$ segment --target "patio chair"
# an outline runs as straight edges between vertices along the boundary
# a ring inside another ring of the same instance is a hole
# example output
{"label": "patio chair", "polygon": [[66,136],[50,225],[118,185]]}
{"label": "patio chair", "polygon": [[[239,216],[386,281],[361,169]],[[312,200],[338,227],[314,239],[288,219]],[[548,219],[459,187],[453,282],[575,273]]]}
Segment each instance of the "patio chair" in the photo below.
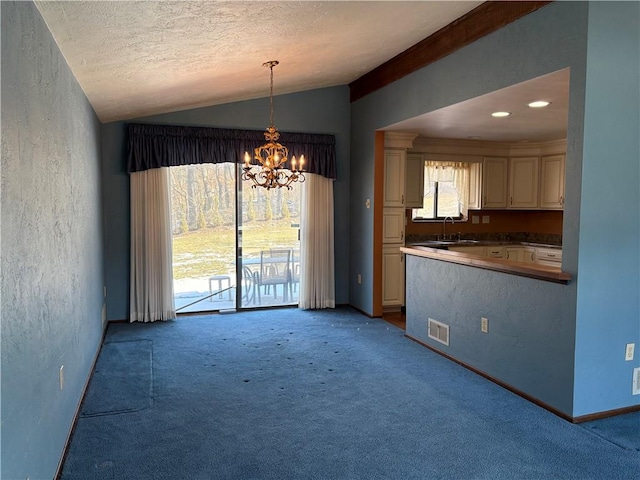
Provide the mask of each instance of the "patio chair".
{"label": "patio chair", "polygon": [[261,298],[260,287],[264,287],[264,295],[269,293],[272,286],[273,290],[274,299],[277,299],[277,289],[278,285],[282,285],[283,295],[283,302],[287,302],[288,298],[288,290],[291,284],[291,249],[272,249],[268,251],[261,251],[260,264],[260,269],[258,273],[257,284],[258,299],[261,303]]}

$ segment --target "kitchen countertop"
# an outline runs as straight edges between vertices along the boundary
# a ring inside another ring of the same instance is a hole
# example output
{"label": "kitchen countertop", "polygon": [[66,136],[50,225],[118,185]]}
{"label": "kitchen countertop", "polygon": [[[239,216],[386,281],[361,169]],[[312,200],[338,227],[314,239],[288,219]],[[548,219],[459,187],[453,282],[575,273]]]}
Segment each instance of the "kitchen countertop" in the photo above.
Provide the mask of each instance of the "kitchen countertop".
{"label": "kitchen countertop", "polygon": [[453,246],[524,246],[555,249],[562,249],[562,245],[555,245],[538,243],[511,241],[472,240],[464,240],[438,241],[439,240],[422,241],[407,243],[407,246],[420,246],[444,249]]}
{"label": "kitchen countertop", "polygon": [[[537,264],[532,264],[518,263],[503,259],[487,257],[460,252],[450,251],[440,246],[436,248],[424,245],[429,242],[420,242],[422,245],[413,244],[412,246],[401,247],[401,251],[405,254],[432,259],[505,273],[539,279],[542,280],[566,284],[571,280],[571,275],[565,272],[562,272],[559,268]],[[456,245],[476,245],[481,246],[480,242],[473,244],[454,243],[453,245],[445,245],[444,247]],[[511,243],[505,242],[504,244],[510,244],[521,245],[521,243]],[[537,243],[536,246],[542,246]],[[495,245],[498,243],[491,243]]]}

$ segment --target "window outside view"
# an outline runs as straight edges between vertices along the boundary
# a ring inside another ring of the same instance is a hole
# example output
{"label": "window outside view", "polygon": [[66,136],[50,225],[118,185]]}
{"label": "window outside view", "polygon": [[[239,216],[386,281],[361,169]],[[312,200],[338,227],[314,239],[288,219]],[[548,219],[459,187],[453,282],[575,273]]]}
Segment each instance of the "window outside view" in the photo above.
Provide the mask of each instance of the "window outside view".
{"label": "window outside view", "polygon": [[[461,199],[457,189],[454,186],[454,167],[440,167],[436,169],[425,165],[425,177],[423,208],[419,209],[413,209],[413,219],[436,219],[450,216],[455,218],[460,216],[460,209]],[[435,178],[439,180],[432,180]]]}
{"label": "window outside view", "polygon": [[[236,257],[236,203],[237,196],[236,165],[231,163],[180,166],[170,168],[171,185],[174,295],[175,305],[179,313],[236,308]],[[247,182],[242,182],[242,260],[244,268],[241,283],[243,287],[242,304],[237,307],[282,304],[284,300],[284,284],[262,289],[259,303],[257,292],[259,278],[256,274],[261,268],[261,253],[273,249],[289,249],[298,253],[299,199],[300,186],[295,184],[291,191],[284,188],[268,190],[261,188],[252,189]],[[297,298],[290,294],[287,299],[289,304]],[[230,288],[220,294],[211,295],[224,288]]]}

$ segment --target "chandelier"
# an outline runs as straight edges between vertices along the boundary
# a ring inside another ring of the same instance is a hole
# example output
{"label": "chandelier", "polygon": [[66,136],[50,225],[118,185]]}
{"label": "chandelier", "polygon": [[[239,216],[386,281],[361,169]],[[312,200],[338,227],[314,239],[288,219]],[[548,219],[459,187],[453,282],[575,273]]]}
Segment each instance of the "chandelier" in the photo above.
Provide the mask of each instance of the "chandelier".
{"label": "chandelier", "polygon": [[242,179],[253,181],[252,188],[260,186],[268,189],[285,187],[290,190],[293,182],[304,182],[305,178],[303,173],[304,165],[304,155],[300,156],[299,162],[296,162],[295,156],[291,158],[291,167],[289,172],[284,165],[288,160],[288,148],[278,142],[280,135],[273,123],[273,68],[278,65],[279,61],[269,61],[262,65],[270,68],[271,83],[270,90],[270,125],[264,133],[266,143],[259,147],[254,149],[254,159],[258,161],[261,166],[259,172],[252,172],[251,159],[249,153],[245,151]]}

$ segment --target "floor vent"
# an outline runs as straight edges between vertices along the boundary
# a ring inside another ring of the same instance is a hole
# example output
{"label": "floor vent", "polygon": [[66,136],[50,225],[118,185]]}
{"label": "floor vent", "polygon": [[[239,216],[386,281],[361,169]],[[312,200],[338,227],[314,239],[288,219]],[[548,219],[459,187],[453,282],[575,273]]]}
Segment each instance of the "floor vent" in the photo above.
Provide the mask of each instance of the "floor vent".
{"label": "floor vent", "polygon": [[449,346],[449,326],[433,319],[429,318],[428,321],[428,337],[443,344]]}

